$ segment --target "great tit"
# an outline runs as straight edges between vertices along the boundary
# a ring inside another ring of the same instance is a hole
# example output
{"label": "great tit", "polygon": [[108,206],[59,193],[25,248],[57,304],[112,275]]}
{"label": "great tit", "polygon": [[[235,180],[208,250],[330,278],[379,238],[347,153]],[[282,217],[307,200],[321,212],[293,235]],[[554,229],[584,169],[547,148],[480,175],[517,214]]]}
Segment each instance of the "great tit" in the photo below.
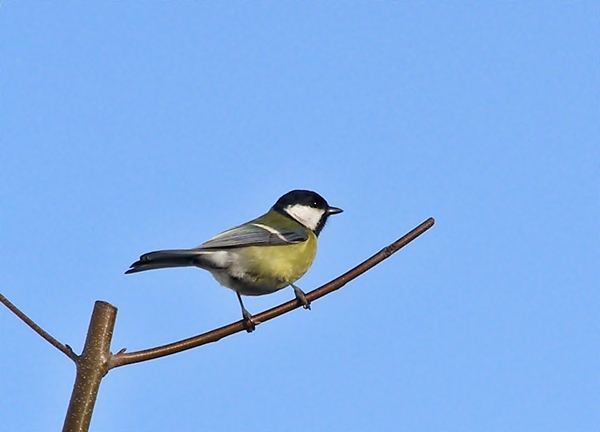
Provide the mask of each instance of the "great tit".
{"label": "great tit", "polygon": [[315,192],[306,190],[293,190],[280,197],[267,213],[246,223],[223,232],[193,249],[165,250],[150,252],[141,256],[139,260],[132,264],[126,274],[161,268],[195,266],[209,271],[220,284],[235,291],[240,305],[246,330],[250,332],[256,327],[252,316],[244,307],[241,296],[256,296],[272,293],[288,286],[292,286],[296,297],[305,309],[311,309],[303,291],[293,284],[305,274],[312,264],[317,251],[317,237],[324,227],[329,216],[340,213],[342,209],[330,206],[324,198]]}

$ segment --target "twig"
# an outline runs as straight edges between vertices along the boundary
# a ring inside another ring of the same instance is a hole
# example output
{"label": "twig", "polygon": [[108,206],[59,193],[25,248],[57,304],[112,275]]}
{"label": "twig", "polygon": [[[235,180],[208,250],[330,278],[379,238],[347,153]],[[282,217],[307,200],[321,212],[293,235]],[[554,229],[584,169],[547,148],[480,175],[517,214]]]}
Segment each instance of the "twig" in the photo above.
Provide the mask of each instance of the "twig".
{"label": "twig", "polygon": [[[158,358],[193,348],[216,341],[241,331],[245,330],[244,322],[240,320],[223,327],[192,337],[176,342],[153,348],[125,354],[123,349],[108,361],[108,369]],[[381,262],[422,234],[436,223],[433,218],[429,218],[411,231],[354,268],[330,282],[306,294],[306,298],[310,301],[318,299],[340,288]],[[295,299],[253,316],[255,322],[262,323],[277,317],[301,306],[300,302]]]}
{"label": "twig", "polygon": [[8,300],[4,295],[0,294],[0,302],[3,304],[12,312],[40,336],[68,357],[75,362],[77,363],[78,357],[70,346],[61,343],[38,325],[24,313]]}

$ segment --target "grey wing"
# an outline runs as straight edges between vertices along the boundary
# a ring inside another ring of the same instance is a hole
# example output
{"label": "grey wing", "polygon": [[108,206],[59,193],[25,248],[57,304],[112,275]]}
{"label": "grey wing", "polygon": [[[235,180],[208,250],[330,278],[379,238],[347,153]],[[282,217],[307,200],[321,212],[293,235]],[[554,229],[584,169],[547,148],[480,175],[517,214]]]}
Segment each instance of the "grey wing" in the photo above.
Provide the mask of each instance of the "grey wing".
{"label": "grey wing", "polygon": [[294,230],[276,229],[260,224],[249,223],[226,231],[212,238],[194,249],[216,249],[249,246],[269,246],[293,244],[303,242],[308,239],[308,234],[302,229]]}

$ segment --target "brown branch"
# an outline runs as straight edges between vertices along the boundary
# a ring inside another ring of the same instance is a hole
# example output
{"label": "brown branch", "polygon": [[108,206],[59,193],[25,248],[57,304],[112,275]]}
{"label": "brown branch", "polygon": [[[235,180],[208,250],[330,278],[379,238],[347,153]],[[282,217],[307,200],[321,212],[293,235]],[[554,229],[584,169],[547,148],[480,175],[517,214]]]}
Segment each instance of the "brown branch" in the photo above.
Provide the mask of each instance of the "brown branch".
{"label": "brown branch", "polygon": [[12,312],[40,336],[68,357],[75,362],[77,363],[78,357],[71,348],[70,346],[63,344],[44,330],[25,314],[7,299],[4,295],[0,294],[0,303],[4,304],[8,309]]}
{"label": "brown branch", "polygon": [[[158,358],[193,348],[216,341],[241,331],[245,330],[244,322],[240,320],[220,328],[176,342],[153,348],[125,354],[122,349],[108,361],[108,369]],[[306,294],[306,298],[310,301],[316,300],[342,287],[384,260],[432,227],[435,222],[433,218],[429,218],[411,231],[354,268],[330,282]],[[253,316],[255,323],[263,323],[300,307],[302,305],[295,299]]]}
{"label": "brown branch", "polygon": [[107,364],[111,357],[110,348],[117,313],[117,309],[108,303],[101,301],[96,301],[94,307],[83,351],[81,355],[76,362],[77,372],[75,381],[62,432],[87,432],[89,427],[100,384],[102,379],[108,371]]}

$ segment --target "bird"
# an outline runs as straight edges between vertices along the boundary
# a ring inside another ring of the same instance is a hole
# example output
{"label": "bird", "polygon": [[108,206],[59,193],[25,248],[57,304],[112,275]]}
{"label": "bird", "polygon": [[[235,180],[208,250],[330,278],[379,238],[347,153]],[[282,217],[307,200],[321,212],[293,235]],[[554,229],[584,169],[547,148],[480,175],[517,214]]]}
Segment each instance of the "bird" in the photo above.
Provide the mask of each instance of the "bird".
{"label": "bird", "polygon": [[326,200],[316,192],[308,190],[293,190],[280,197],[267,213],[257,218],[216,235],[195,248],[189,249],[159,250],[143,254],[125,273],[130,274],[155,269],[193,266],[209,271],[219,284],[236,292],[241,309],[244,327],[249,332],[253,332],[257,323],[244,306],[241,296],[258,296],[272,293],[289,286],[293,288],[296,298],[305,309],[310,309],[310,303],[301,289],[293,284],[306,273],[313,263],[317,249],[317,239],[330,216],[344,212],[341,208],[330,206]]}

